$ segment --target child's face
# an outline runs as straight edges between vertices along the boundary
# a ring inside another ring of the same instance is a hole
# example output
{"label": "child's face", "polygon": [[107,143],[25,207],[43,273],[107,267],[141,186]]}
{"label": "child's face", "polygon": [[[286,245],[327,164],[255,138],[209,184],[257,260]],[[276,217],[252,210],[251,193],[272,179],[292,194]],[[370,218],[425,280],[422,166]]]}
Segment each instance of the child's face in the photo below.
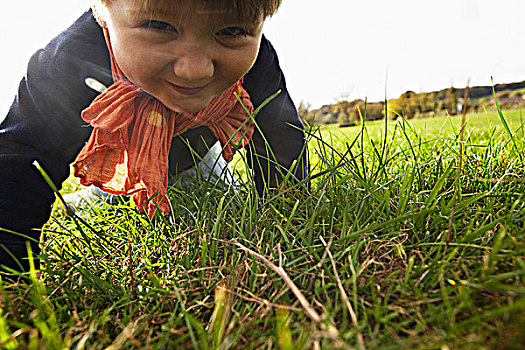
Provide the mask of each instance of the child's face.
{"label": "child's face", "polygon": [[142,10],[136,4],[136,0],[112,0],[105,17],[116,61],[130,81],[158,99],[174,112],[199,112],[217,95],[231,86],[249,71],[257,56],[262,30],[262,20],[257,23],[241,23],[229,19],[229,15],[206,12],[203,6],[195,6],[196,1],[185,1],[182,5],[154,7]]}

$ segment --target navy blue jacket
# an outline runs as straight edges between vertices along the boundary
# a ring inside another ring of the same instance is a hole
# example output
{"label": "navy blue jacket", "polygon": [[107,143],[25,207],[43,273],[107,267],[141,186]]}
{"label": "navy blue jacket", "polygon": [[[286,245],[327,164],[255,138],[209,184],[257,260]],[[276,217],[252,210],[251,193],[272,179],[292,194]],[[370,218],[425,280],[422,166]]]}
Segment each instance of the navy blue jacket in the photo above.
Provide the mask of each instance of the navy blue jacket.
{"label": "navy blue jacket", "polygon": [[[20,83],[18,93],[6,117],[0,125],[0,227],[27,235],[38,240],[40,236],[40,229],[49,217],[55,196],[32,164],[36,159],[50,176],[58,188],[69,175],[69,166],[89,137],[91,130],[80,117],[80,112],[91,104],[97,93],[85,85],[85,77],[93,77],[107,86],[112,84],[109,56],[101,29],[92,16],[91,11],[87,11],[70,27],[33,55],[28,64],[27,73]],[[268,97],[280,89],[281,93],[257,114],[256,121],[275,155],[275,162],[267,161],[267,149],[260,132],[256,130],[248,150],[255,176],[256,187],[260,193],[265,186],[274,186],[280,179],[278,167],[288,168],[296,158],[301,165],[296,173],[297,178],[302,178],[306,158],[301,153],[304,143],[302,125],[297,115],[296,109],[287,91],[283,74],[279,66],[277,55],[268,40],[263,37],[260,46],[259,54],[252,69],[245,75],[243,85],[250,95],[254,106],[258,106]],[[173,140],[170,155],[170,172],[179,172],[194,166],[194,161],[185,140],[202,156],[217,140],[207,127],[189,130]],[[27,256],[26,239],[0,229],[0,265],[16,267],[6,248],[19,260]],[[32,243],[32,251],[39,254],[38,244]],[[23,266],[27,269],[27,261],[22,259]]]}

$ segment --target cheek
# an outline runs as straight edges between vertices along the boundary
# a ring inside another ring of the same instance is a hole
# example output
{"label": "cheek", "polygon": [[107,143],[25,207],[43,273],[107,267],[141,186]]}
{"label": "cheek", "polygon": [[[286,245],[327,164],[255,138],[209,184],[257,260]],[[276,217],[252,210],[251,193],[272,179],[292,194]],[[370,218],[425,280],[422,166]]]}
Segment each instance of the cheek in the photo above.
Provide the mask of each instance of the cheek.
{"label": "cheek", "polygon": [[131,54],[125,51],[121,51],[117,54],[116,52],[115,54],[117,61],[121,69],[128,79],[132,82],[137,85],[143,84],[148,81],[151,74],[148,70],[151,66],[143,64],[145,57],[137,53]]}
{"label": "cheek", "polygon": [[136,85],[145,89],[158,74],[159,60],[151,55],[151,51],[139,45],[131,45],[114,45],[114,54],[117,62],[121,69],[128,79]]}
{"label": "cheek", "polygon": [[256,59],[258,52],[258,45],[239,52],[239,53],[224,61],[225,70],[227,73],[229,80],[233,83],[241,78],[250,70],[254,63]]}
{"label": "cheek", "polygon": [[247,73],[252,67],[254,64],[257,57],[259,48],[259,44],[257,44],[249,50],[242,63],[242,64],[244,71],[243,75]]}

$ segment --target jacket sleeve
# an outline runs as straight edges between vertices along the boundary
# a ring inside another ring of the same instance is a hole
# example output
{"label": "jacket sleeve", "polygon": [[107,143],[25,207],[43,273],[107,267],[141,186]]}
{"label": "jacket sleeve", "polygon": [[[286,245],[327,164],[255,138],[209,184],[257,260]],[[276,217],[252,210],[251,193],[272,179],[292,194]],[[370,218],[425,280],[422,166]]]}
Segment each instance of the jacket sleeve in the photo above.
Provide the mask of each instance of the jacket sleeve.
{"label": "jacket sleeve", "polygon": [[[90,76],[107,84],[111,83],[111,76],[107,68],[109,59],[98,41],[101,37],[100,28],[92,19],[90,12],[86,12],[75,24],[33,55],[28,64],[27,73],[20,83],[17,95],[6,117],[0,124],[0,209],[0,233],[0,264],[17,269],[19,268],[12,256],[21,262],[24,269],[28,268],[26,241],[30,238],[33,253],[39,254],[38,242],[40,237],[40,229],[49,217],[52,204],[55,198],[50,188],[32,164],[36,159],[59,188],[69,174],[69,165],[81,148],[89,136],[90,130],[80,118],[80,111],[90,104],[96,93],[87,87],[84,82],[85,77]],[[20,236],[8,231],[13,231],[27,236]]]}
{"label": "jacket sleeve", "polygon": [[243,85],[249,94],[255,108],[262,104],[265,100],[276,92],[280,90],[280,94],[259,111],[255,118],[257,126],[248,148],[248,156],[249,164],[254,172],[256,186],[259,194],[264,193],[263,188],[275,188],[282,179],[283,175],[286,176],[292,165],[296,160],[291,179],[298,181],[303,179],[306,171],[307,163],[307,156],[305,147],[304,128],[298,116],[296,108],[287,90],[284,75],[279,65],[277,54],[269,41],[263,35],[258,56],[252,69],[245,75]]}

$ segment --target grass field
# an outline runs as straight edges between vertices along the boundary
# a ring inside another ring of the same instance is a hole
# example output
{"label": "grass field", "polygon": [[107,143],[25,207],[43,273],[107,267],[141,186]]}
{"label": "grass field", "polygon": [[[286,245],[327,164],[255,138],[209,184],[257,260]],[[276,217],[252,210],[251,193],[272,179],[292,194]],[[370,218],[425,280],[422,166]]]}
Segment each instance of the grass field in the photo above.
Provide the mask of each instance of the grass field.
{"label": "grass field", "polygon": [[496,113],[469,115],[461,142],[461,117],[390,121],[380,121],[353,128],[327,128],[308,130],[311,172],[301,196],[285,187],[259,199],[242,164],[236,165],[243,183],[242,189],[223,189],[202,180],[191,191],[171,190],[172,215],[151,219],[138,213],[133,203],[95,208],[84,218],[68,217],[59,204],[44,232],[43,277],[37,280],[34,272],[27,284],[1,284],[4,300],[0,307],[0,348],[67,348],[84,349],[157,348],[330,349],[334,348],[403,349],[525,349],[525,198],[524,125],[520,110],[505,112],[511,135]]}

